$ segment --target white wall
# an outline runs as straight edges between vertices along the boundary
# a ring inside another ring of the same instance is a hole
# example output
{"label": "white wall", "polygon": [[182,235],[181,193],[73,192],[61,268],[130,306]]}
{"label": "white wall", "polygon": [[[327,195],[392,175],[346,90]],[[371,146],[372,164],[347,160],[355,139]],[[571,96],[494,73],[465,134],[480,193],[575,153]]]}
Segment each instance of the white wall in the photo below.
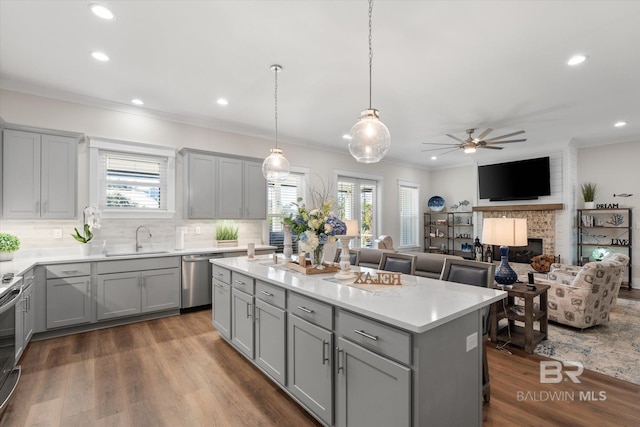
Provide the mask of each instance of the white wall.
{"label": "white wall", "polygon": [[[196,149],[261,158],[266,157],[273,145],[272,140],[246,136],[135,114],[2,90],[0,94],[0,118],[10,124],[81,133],[91,136],[169,146],[178,149],[186,147]],[[421,206],[427,205],[430,171],[384,161],[377,164],[366,165],[358,163],[349,155],[346,144],[343,151],[336,152],[290,144],[280,142],[280,146],[292,165],[309,168],[316,182],[319,176],[326,182],[333,182],[336,169],[382,176],[382,213],[380,234],[390,234],[395,242],[399,242],[399,225],[397,180],[417,182],[421,188]],[[7,232],[18,230],[28,238],[23,240],[23,248],[78,248],[69,235],[79,221],[53,221],[45,223],[37,221],[3,221],[0,230]],[[182,221],[183,188],[182,183],[182,158],[177,156],[176,205],[176,219],[172,221],[153,221],[151,225],[158,236],[165,240],[171,240],[175,226],[187,225],[192,230],[197,226],[203,227],[203,234],[196,236],[192,234],[187,236],[187,243],[202,245],[213,240],[213,221],[206,222]],[[137,220],[110,220],[96,236],[97,243],[104,239],[121,243],[133,238],[135,229],[141,222]],[[86,142],[79,145],[78,190],[78,210],[80,214],[89,201],[89,154]],[[240,222],[240,240],[248,234],[253,241],[256,234],[256,221]],[[65,237],[61,240],[52,238],[54,228],[63,228]],[[258,228],[263,227],[266,221],[258,221]]]}
{"label": "white wall", "polygon": [[[578,149],[578,174],[576,194],[576,205],[581,207],[583,202],[579,187],[582,183],[589,182],[597,183],[598,191],[595,203],[617,203],[622,207],[634,208],[634,224],[632,244],[634,251],[632,257],[633,273],[632,284],[634,288],[640,288],[640,208],[640,168],[640,140],[597,147]],[[633,197],[614,197],[613,194],[632,193]]]}

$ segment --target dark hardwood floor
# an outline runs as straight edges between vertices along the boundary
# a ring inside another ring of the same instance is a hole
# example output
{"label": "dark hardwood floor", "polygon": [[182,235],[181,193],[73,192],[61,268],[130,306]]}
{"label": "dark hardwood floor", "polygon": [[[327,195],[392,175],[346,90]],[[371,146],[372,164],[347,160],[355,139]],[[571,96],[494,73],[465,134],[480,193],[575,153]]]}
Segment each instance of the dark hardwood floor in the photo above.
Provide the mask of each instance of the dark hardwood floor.
{"label": "dark hardwood floor", "polygon": [[620,298],[630,299],[635,300],[640,300],[640,289],[633,289],[629,290],[626,285],[624,287],[620,289],[618,296]]}
{"label": "dark hardwood floor", "polygon": [[[136,426],[316,426],[320,425],[265,376],[217,335],[211,324],[211,310],[205,310],[184,315],[30,343],[21,360],[23,375],[15,396],[0,422],[1,427],[20,426]],[[631,426],[639,423],[640,386],[592,372],[586,372],[580,377],[581,383],[539,384],[539,361],[547,359],[514,349],[510,355],[502,352],[487,343],[491,383],[491,401],[483,406],[483,425],[488,426],[602,426],[606,425]],[[580,400],[580,392],[600,398],[603,391],[607,400],[591,401]],[[550,392],[563,393],[564,400],[548,400]],[[575,400],[567,400],[572,391]]]}

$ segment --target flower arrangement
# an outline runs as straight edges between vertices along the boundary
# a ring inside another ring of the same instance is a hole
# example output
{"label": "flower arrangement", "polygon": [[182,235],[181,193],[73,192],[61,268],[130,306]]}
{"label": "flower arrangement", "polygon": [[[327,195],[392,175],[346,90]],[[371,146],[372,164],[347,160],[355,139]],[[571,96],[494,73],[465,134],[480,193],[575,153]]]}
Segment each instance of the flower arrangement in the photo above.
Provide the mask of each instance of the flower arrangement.
{"label": "flower arrangement", "polygon": [[83,220],[84,224],[83,228],[84,232],[84,236],[77,228],[78,227],[74,228],[75,233],[70,235],[76,240],[81,243],[88,243],[92,240],[93,236],[93,230],[101,227],[100,221],[101,217],[100,212],[98,208],[94,206],[86,206],[83,212]]}
{"label": "flower arrangement", "polygon": [[342,235],[346,234],[346,227],[344,223],[334,215],[333,209],[334,201],[323,201],[318,208],[309,209],[302,203],[302,199],[298,198],[294,204],[297,208],[297,212],[284,219],[284,223],[288,226],[292,232],[298,235],[300,248],[305,252],[314,253],[315,262],[322,252],[323,244],[336,242],[336,235]]}
{"label": "flower arrangement", "polygon": [[14,235],[6,233],[0,233],[0,252],[4,252],[9,253],[17,251],[20,247],[20,241],[18,237]]}

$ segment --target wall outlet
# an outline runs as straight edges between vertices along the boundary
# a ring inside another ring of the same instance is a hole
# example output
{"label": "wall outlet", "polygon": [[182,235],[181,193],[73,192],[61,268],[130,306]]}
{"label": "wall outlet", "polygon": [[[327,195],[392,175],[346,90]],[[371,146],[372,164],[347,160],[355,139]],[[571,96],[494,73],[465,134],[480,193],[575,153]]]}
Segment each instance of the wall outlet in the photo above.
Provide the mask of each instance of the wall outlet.
{"label": "wall outlet", "polygon": [[466,337],[466,351],[468,352],[472,350],[477,347],[478,343],[478,333],[474,333]]}
{"label": "wall outlet", "polygon": [[195,233],[196,235],[200,235],[201,233],[201,227],[197,226],[195,228]]}
{"label": "wall outlet", "polygon": [[55,229],[54,230],[54,238],[57,239],[62,239],[63,230],[59,228]]}

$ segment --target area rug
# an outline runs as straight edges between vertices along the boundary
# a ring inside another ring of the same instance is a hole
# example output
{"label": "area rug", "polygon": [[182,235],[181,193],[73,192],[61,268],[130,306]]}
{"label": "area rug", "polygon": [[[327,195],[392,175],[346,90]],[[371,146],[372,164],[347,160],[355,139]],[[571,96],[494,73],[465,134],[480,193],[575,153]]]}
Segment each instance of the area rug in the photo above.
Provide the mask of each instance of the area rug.
{"label": "area rug", "polygon": [[574,328],[553,323],[549,323],[548,339],[541,342],[533,352],[561,361],[577,361],[582,363],[584,368],[640,385],[640,301],[623,299],[618,298],[617,307],[611,312],[609,323],[589,328],[582,331]]}

